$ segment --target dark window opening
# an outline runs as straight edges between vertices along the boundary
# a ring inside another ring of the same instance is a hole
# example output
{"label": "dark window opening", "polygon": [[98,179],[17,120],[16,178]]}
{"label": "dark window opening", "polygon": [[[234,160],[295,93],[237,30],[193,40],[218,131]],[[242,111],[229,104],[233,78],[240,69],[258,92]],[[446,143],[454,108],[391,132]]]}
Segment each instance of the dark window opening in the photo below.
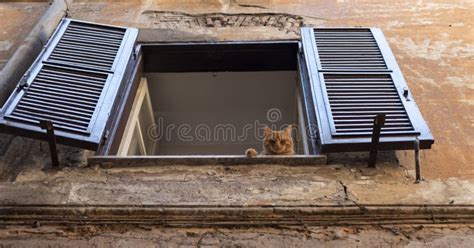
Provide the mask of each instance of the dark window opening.
{"label": "dark window opening", "polygon": [[298,41],[270,41],[268,42],[248,42],[173,44],[141,44],[143,67],[140,80],[134,80],[139,84],[134,102],[124,128],[124,132],[119,144],[115,144],[118,155],[243,155],[247,147],[262,151],[263,128],[266,124],[276,130],[280,130],[291,124],[296,127],[293,136],[296,153],[309,155],[310,150],[307,137],[306,108],[301,97],[301,84],[297,64]]}

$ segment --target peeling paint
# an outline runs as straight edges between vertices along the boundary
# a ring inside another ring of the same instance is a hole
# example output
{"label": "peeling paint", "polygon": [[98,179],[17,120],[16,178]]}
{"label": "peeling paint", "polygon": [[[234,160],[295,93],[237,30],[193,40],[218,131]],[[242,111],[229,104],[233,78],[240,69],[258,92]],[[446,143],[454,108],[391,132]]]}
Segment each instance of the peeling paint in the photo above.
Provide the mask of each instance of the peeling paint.
{"label": "peeling paint", "polygon": [[4,41],[0,41],[0,51],[6,51],[10,49],[12,47],[13,43],[10,41],[6,40]]}

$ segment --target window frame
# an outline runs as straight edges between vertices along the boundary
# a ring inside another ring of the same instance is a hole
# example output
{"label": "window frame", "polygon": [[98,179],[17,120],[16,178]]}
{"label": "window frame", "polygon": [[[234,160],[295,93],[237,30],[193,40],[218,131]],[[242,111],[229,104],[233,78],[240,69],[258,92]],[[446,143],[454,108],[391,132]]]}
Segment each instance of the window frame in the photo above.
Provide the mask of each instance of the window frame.
{"label": "window frame", "polygon": [[[127,119],[130,114],[132,102],[129,98],[134,98],[137,92],[139,81],[139,77],[143,77],[143,73],[154,72],[191,72],[228,71],[260,71],[283,70],[295,70],[298,76],[299,85],[298,86],[302,100],[305,125],[308,127],[315,127],[314,119],[311,115],[314,111],[314,107],[311,103],[307,101],[311,93],[307,92],[309,83],[305,81],[309,78],[305,74],[304,67],[301,67],[300,50],[301,45],[299,40],[278,40],[274,41],[232,41],[228,42],[224,41],[214,42],[166,42],[138,43],[136,47],[137,60],[134,66],[133,72],[127,83],[127,89],[123,90],[122,95],[124,96],[118,104],[119,113],[115,118],[113,126],[110,131],[111,134],[104,144],[98,150],[97,155],[102,156],[114,156],[118,151],[120,142],[123,136]],[[211,61],[210,65],[200,67],[195,65],[192,58],[185,59],[183,63],[177,63],[181,60],[172,61],[171,66],[166,66],[157,69],[156,64],[146,58],[146,56],[162,58],[165,61],[169,61],[161,55],[157,55],[157,51],[165,51],[171,54],[177,52],[183,53],[183,50],[191,51],[190,56],[196,58],[200,52],[214,51],[219,50],[229,53],[228,58],[232,58],[241,64],[245,65],[248,60],[248,53],[272,54],[272,58],[262,56],[260,61],[236,68],[231,66],[237,62],[225,58],[220,61]],[[315,135],[312,137],[308,136],[308,148],[309,155],[320,155],[319,150],[316,148]],[[278,61],[278,54],[271,53],[277,51],[284,53]],[[196,48],[201,50],[195,54],[192,54],[192,50]],[[291,59],[293,66],[284,65]],[[216,155],[217,158],[222,155]]]}

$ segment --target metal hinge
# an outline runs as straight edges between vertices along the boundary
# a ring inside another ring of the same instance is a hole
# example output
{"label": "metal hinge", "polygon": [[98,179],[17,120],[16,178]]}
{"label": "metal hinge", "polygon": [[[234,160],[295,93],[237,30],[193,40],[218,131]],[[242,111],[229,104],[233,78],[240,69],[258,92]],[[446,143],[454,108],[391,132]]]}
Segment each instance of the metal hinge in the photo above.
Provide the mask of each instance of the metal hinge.
{"label": "metal hinge", "polygon": [[303,52],[303,47],[301,42],[298,42],[298,53],[302,54]]}
{"label": "metal hinge", "polygon": [[407,87],[404,87],[403,90],[403,95],[407,101],[410,101],[409,96],[409,91]]}
{"label": "metal hinge", "polygon": [[17,89],[15,90],[19,91],[23,90],[26,91],[28,87],[27,81],[28,73],[21,78],[19,84],[18,82]]}
{"label": "metal hinge", "polygon": [[133,54],[133,58],[135,61],[138,57],[138,55],[140,51],[140,46],[138,45],[136,46],[135,47]]}
{"label": "metal hinge", "polygon": [[101,145],[104,145],[108,138],[109,138],[110,132],[111,131],[107,130],[104,135],[101,142]]}

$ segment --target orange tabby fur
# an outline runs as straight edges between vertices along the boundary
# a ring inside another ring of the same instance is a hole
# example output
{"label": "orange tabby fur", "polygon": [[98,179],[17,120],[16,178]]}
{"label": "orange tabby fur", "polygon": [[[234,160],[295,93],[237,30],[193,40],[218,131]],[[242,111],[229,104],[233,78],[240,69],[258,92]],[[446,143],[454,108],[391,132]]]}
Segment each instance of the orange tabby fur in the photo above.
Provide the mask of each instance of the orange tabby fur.
{"label": "orange tabby fur", "polygon": [[[294,148],[292,136],[292,125],[289,125],[286,129],[279,131],[273,131],[271,128],[267,127],[264,129],[264,133],[263,150],[261,155],[294,155]],[[247,149],[245,153],[247,157],[253,157],[257,156],[257,151],[252,148]]]}

